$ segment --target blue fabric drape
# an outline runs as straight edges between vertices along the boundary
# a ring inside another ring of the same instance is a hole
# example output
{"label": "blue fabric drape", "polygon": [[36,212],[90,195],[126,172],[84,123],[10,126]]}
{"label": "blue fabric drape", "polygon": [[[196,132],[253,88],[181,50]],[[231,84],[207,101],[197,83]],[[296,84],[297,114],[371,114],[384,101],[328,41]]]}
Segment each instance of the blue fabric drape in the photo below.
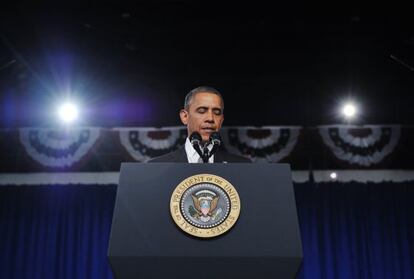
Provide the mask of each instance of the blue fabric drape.
{"label": "blue fabric drape", "polygon": [[414,224],[413,220],[414,206],[414,183],[384,183],[380,184],[342,183],[325,183],[317,184],[308,183],[295,185],[295,191],[304,255],[303,265],[298,278],[370,278],[374,279],[389,278],[414,278]]}
{"label": "blue fabric drape", "polygon": [[77,186],[12,186],[0,187],[0,278],[54,279],[59,278],[113,278],[106,258],[110,228],[116,192],[116,186]]}
{"label": "blue fabric drape", "polygon": [[[414,278],[414,183],[392,183],[372,184],[350,183],[306,183],[295,185],[295,189],[304,255],[304,261],[297,278]],[[0,187],[0,278],[113,278],[106,257],[116,191],[116,186],[6,186]]]}

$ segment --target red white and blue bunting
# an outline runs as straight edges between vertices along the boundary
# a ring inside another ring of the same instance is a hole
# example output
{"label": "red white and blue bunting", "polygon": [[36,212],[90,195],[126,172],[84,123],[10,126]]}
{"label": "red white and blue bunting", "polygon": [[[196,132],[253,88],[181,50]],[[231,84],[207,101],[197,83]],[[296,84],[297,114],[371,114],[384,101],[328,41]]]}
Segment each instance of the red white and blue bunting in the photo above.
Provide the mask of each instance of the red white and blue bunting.
{"label": "red white and blue bunting", "polygon": [[224,144],[229,152],[250,157],[255,162],[279,162],[290,154],[297,142],[301,127],[277,127],[270,126],[261,128],[249,127],[233,127],[223,128],[221,133]]}
{"label": "red white and blue bunting", "polygon": [[324,143],[328,146],[334,155],[340,160],[345,161],[351,164],[365,167],[369,167],[377,164],[383,161],[385,157],[393,152],[399,142],[401,133],[401,126],[347,126],[336,126],[320,126],[319,131]]}
{"label": "red white and blue bunting", "polygon": [[[414,169],[414,128],[410,126],[378,125],[361,126],[332,125],[306,128],[300,127],[277,127],[273,126],[259,127],[222,127],[221,134],[225,147],[229,152],[249,157],[255,162],[290,163],[292,170],[325,170],[334,169],[338,170],[373,169]],[[186,128],[182,126],[157,128],[144,127],[118,128],[108,129],[91,127],[73,128],[69,130],[46,128],[24,128],[16,130],[0,130],[0,172],[45,172],[49,171],[118,172],[122,162],[142,162],[175,150],[184,144],[186,137]]]}
{"label": "red white and blue bunting", "polygon": [[122,128],[114,129],[119,131],[119,137],[122,145],[133,158],[138,161],[145,161],[151,158],[159,156],[177,149],[184,144],[187,136],[187,131],[185,127],[171,127],[167,128]]}
{"label": "red white and blue bunting", "polygon": [[70,167],[81,160],[91,149],[98,139],[100,134],[99,128],[84,128],[62,129],[34,128],[22,128],[19,132],[20,143],[24,146],[27,153],[31,158],[43,166],[55,168],[61,168]]}

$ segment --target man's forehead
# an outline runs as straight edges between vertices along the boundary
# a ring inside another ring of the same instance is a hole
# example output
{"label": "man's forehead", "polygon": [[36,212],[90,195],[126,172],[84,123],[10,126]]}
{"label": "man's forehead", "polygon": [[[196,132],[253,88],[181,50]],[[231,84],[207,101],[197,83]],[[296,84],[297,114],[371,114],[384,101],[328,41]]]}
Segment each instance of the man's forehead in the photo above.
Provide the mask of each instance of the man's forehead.
{"label": "man's forehead", "polygon": [[196,104],[198,106],[218,106],[218,107],[222,106],[222,101],[220,96],[216,94],[209,92],[199,92],[193,96],[193,98],[192,103]]}

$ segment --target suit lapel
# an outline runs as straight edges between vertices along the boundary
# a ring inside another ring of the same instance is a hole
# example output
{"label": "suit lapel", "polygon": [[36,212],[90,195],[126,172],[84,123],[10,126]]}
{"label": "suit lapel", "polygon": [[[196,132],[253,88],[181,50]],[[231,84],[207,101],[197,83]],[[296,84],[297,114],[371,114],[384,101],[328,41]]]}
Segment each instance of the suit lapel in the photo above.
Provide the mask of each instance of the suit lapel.
{"label": "suit lapel", "polygon": [[180,147],[182,148],[177,149],[175,156],[174,156],[177,162],[187,162],[188,164],[188,160],[186,152],[184,147]]}
{"label": "suit lapel", "polygon": [[224,161],[224,158],[222,152],[218,151],[214,154],[214,162],[219,163]]}

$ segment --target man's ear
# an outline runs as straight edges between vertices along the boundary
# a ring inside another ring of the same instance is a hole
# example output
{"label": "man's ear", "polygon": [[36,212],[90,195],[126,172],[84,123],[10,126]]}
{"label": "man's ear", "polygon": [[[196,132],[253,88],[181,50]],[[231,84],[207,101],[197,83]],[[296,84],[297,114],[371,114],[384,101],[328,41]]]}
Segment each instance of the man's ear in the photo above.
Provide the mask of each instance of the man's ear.
{"label": "man's ear", "polygon": [[186,125],[187,125],[188,121],[188,113],[185,109],[181,109],[180,112],[180,118],[183,124]]}

